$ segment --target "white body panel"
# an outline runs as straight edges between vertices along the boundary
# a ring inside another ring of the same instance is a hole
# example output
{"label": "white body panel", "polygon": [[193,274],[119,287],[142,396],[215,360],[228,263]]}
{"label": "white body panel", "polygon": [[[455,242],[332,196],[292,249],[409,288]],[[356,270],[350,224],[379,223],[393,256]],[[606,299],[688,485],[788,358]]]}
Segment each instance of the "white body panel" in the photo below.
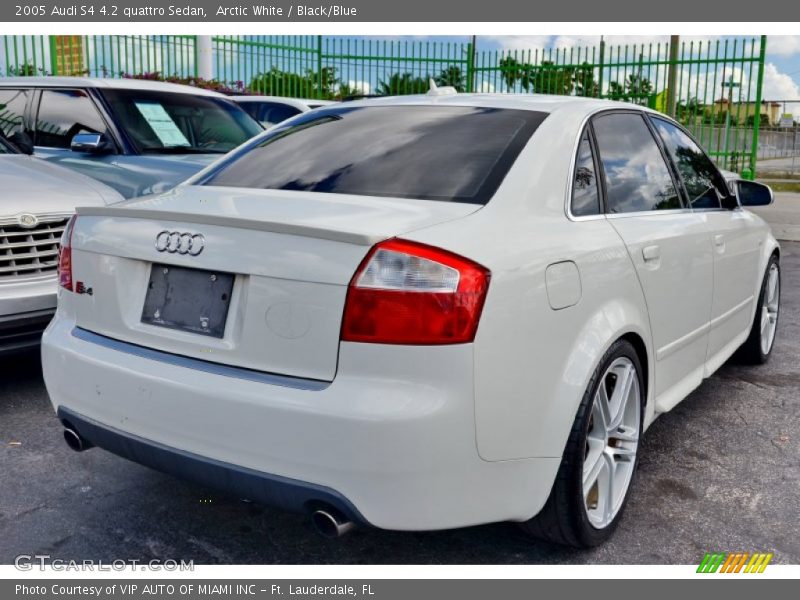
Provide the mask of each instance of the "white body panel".
{"label": "white body panel", "polygon": [[[777,244],[761,220],[742,210],[710,212],[670,211],[644,216],[571,218],[565,208],[577,141],[587,117],[616,103],[549,97],[457,96],[374,100],[369,104],[442,104],[508,107],[552,112],[530,139],[487,206],[304,193],[243,190],[183,185],[171,194],[124,204],[120,209],[84,212],[75,233],[75,280],[94,279],[95,296],[62,293],[58,316],[45,335],[43,350],[45,378],[53,404],[69,408],[116,429],[209,458],[330,487],[345,495],[374,526],[398,529],[434,529],[534,516],[548,498],[578,406],[601,356],[621,336],[634,342],[646,373],[645,425],[680,401],[735,350],[749,330],[761,276]],[[474,343],[449,346],[395,346],[338,342],[338,332],[347,284],[372,243],[394,236],[443,248],[477,262],[491,271],[489,290]],[[176,265],[235,270],[240,288],[230,338],[210,344],[189,334],[157,331],[138,322],[148,264],[164,260]],[[331,383],[316,391],[232,379],[130,355],[74,337],[75,326],[159,351]],[[282,302],[306,306],[315,324],[296,346],[269,338],[263,315]],[[203,232],[208,242],[201,257],[157,254],[152,243],[160,229]],[[719,229],[730,255],[714,251],[713,240]],[[742,309],[729,319],[718,318],[741,303]]]}

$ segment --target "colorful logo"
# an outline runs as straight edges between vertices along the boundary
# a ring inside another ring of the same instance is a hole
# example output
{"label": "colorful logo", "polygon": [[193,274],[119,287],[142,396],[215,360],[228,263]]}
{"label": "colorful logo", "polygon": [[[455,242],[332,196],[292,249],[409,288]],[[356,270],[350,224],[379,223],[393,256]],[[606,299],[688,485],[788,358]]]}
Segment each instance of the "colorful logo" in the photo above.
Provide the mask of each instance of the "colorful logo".
{"label": "colorful logo", "polygon": [[769,563],[773,557],[773,553],[749,553],[745,552],[729,553],[717,552],[719,553],[706,553],[703,559],[697,569],[696,573],[763,573]]}

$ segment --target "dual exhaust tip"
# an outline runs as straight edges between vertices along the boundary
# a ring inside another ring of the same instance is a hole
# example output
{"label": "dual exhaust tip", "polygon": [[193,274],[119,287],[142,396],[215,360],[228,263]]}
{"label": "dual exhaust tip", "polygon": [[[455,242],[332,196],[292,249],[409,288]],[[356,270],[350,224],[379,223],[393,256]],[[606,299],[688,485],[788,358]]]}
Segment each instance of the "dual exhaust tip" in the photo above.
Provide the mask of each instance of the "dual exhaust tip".
{"label": "dual exhaust tip", "polygon": [[70,426],[66,425],[63,434],[65,441],[69,448],[76,452],[81,452],[93,447],[93,444],[84,438],[74,429]]}
{"label": "dual exhaust tip", "polygon": [[[311,515],[311,521],[317,531],[323,536],[330,539],[338,538],[355,528],[355,524],[342,516],[337,510],[330,508],[314,510]],[[73,428],[69,424],[65,423],[65,428],[63,432],[64,439],[69,448],[76,452],[81,452],[93,447],[93,444],[84,438]]]}

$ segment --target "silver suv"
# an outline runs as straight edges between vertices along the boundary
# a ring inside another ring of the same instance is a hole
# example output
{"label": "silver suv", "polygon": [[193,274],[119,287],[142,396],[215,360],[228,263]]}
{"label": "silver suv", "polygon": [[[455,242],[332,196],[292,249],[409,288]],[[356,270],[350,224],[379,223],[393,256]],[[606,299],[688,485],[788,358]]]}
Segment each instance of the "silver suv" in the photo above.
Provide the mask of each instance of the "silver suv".
{"label": "silver suv", "polygon": [[61,235],[68,220],[77,205],[85,206],[109,204],[123,200],[122,196],[112,189],[94,180],[62,167],[25,155],[0,135],[0,181],[3,185],[0,200],[0,355],[36,346],[56,307],[58,248]]}
{"label": "silver suv", "polygon": [[72,77],[20,77],[16,78],[0,78],[0,126],[20,147],[27,146],[36,156],[78,171],[114,188],[127,198],[166,191],[200,170],[214,160],[262,131],[262,127],[243,110],[221,94],[188,86],[146,80]]}

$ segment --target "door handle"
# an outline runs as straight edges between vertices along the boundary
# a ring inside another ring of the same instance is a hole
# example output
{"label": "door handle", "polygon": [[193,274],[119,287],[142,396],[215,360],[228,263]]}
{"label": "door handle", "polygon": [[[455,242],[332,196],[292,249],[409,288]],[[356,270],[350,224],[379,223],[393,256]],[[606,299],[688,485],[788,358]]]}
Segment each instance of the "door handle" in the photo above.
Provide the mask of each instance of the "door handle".
{"label": "door handle", "polygon": [[645,246],[642,251],[643,259],[646,261],[654,261],[660,259],[660,247],[657,245]]}
{"label": "door handle", "polygon": [[724,252],[725,248],[725,239],[723,234],[716,234],[714,237],[714,244],[718,251],[719,252]]}

